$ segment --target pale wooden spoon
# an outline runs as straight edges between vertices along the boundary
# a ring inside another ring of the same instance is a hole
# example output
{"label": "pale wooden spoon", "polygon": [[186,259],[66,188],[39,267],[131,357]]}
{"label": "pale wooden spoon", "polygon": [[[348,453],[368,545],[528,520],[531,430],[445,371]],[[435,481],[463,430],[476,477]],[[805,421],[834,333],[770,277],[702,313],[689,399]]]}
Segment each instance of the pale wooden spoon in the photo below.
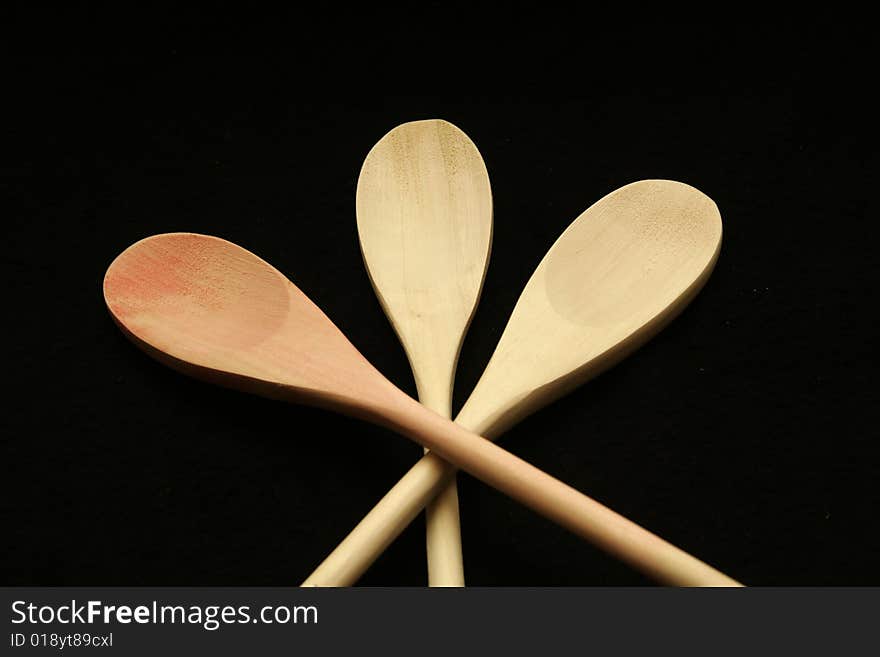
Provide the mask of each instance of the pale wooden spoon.
{"label": "pale wooden spoon", "polygon": [[[364,261],[374,289],[405,350],[413,372],[420,402],[443,417],[451,417],[454,378],[460,347],[478,301],[489,259],[492,229],[492,201],[488,173],[476,146],[460,129],[443,120],[427,120],[402,124],[385,135],[368,153],[360,173],[357,190],[357,225]],[[464,586],[464,577],[457,491],[453,474],[449,484],[426,508],[426,538],[429,586]]]}
{"label": "pale wooden spoon", "polygon": [[[655,180],[632,183],[611,193],[583,212],[559,237],[530,278],[517,303],[486,370],[457,417],[455,423],[493,440],[515,423],[610,367],[647,341],[682,310],[708,279],[717,257],[721,236],[720,214],[711,199],[688,185],[671,181]],[[366,516],[308,578],[303,585],[343,586],[352,585],[436,494],[455,469],[434,454],[422,458]]]}
{"label": "pale wooden spoon", "polygon": [[[660,581],[677,585],[738,585],[734,580],[542,471],[419,404],[382,376],[354,347],[318,307],[276,269],[247,250],[219,238],[188,233],[177,233],[149,237],[127,248],[110,266],[104,280],[104,298],[116,322],[135,344],[161,362],[193,377],[278,399],[301,402],[332,409],[384,425],[412,439],[509,496]],[[684,234],[704,233],[706,218],[716,223],[714,252],[717,248],[717,213],[710,201],[703,212],[682,213]],[[690,266],[705,269],[709,263],[698,258]]]}

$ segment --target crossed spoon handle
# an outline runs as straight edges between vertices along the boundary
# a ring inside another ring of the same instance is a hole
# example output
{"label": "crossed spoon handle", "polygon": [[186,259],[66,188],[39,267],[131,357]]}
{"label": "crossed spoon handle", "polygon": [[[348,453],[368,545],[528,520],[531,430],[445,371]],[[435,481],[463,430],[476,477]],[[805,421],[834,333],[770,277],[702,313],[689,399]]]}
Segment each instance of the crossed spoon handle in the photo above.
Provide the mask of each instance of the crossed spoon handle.
{"label": "crossed spoon handle", "polygon": [[320,567],[305,581],[304,585],[346,585],[352,583],[372,560],[440,490],[456,469],[439,458],[456,464],[465,471],[628,564],[660,583],[678,586],[741,586],[735,580],[573,488],[549,475],[491,442],[426,409],[407,396],[408,401],[419,409],[408,410],[404,405],[391,419],[391,426],[397,431],[419,442],[434,452],[423,457]]}
{"label": "crossed spoon handle", "polygon": [[354,585],[372,564],[431,501],[443,491],[457,469],[435,454],[427,452],[370,511],[345,538],[303,582],[302,586],[336,587]]}

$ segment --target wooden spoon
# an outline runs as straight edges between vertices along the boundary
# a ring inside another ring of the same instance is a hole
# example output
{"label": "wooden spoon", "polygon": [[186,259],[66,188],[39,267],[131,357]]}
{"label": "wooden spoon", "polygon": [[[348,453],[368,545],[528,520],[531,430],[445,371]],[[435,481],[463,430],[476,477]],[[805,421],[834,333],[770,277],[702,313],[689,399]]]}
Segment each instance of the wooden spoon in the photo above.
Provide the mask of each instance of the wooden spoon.
{"label": "wooden spoon", "polygon": [[[517,303],[486,370],[457,417],[455,423],[493,440],[515,423],[613,365],[648,340],[687,305],[709,277],[720,247],[721,223],[715,203],[694,188],[676,182],[656,180],[633,183],[612,192],[581,214],[555,242],[531,277]],[[307,579],[303,585],[351,586],[441,488],[455,469],[433,453],[421,459],[367,515]]]}
{"label": "wooden spoon", "polygon": [[[412,369],[420,402],[443,417],[451,417],[454,378],[459,351],[479,298],[489,257],[492,228],[492,201],[488,173],[476,146],[460,129],[440,119],[406,123],[391,130],[371,149],[361,169],[357,191],[357,223],[362,252],[371,283],[406,352]],[[426,537],[429,586],[464,586],[464,578],[457,491],[453,474],[447,486],[426,508]]]}
{"label": "wooden spoon", "polygon": [[[437,414],[407,396],[373,368],[317,306],[272,266],[244,249],[219,238],[185,233],[152,236],[129,247],[111,264],[104,281],[104,298],[114,319],[134,343],[166,365],[200,379],[278,399],[303,402],[343,412],[384,425],[416,441],[457,466],[660,581],[677,585],[737,586],[734,580],[533,466]],[[707,217],[715,222],[715,252],[718,234],[717,212],[710,200],[701,212],[681,213],[685,223],[703,227]],[[705,269],[708,263],[695,260],[689,266]]]}

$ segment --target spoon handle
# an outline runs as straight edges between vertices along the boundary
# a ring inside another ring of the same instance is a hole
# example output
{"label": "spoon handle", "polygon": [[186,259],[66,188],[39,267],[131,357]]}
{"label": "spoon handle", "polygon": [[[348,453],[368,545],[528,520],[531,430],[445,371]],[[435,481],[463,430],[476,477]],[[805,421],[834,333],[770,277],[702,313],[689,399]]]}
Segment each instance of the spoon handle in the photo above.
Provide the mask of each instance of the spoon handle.
{"label": "spoon handle", "polygon": [[738,586],[736,581],[601,504],[487,440],[426,409],[410,398],[405,398],[407,404],[389,416],[393,426],[467,472],[637,569],[661,583],[680,586]]}
{"label": "spoon handle", "polygon": [[[454,474],[435,498],[429,502],[426,511],[426,541],[428,572],[428,584],[432,587],[461,587],[465,586],[457,484]],[[454,473],[454,468],[450,467]]]}
{"label": "spoon handle", "polygon": [[304,582],[302,586],[349,586],[357,579],[428,502],[438,494],[456,470],[442,459],[458,464],[464,470],[663,584],[678,586],[742,586],[738,582],[608,508],[501,448],[413,402],[417,406],[412,411],[399,413],[390,419],[393,427],[401,433],[417,440],[436,453],[424,456],[360,523],[343,542]]}
{"label": "spoon handle", "polygon": [[[389,424],[401,433],[414,439],[462,469],[661,583],[676,586],[741,586],[738,582],[601,504],[490,442],[441,417],[410,400],[413,406],[388,414]],[[304,585],[350,585],[428,501],[438,494],[455,470],[433,454],[428,454],[417,464],[306,581]]]}
{"label": "spoon handle", "polygon": [[445,490],[457,469],[435,454],[429,452],[415,464],[360,522],[304,582],[301,586],[318,586],[327,587],[352,586],[398,536],[435,497]]}
{"label": "spoon handle", "polygon": [[[458,495],[456,479],[453,474],[440,492],[429,501],[425,511],[428,582],[429,587],[464,587],[465,584]],[[445,418],[452,418],[452,377],[438,376],[417,377],[416,382],[420,403]],[[454,467],[449,471],[455,473]]]}

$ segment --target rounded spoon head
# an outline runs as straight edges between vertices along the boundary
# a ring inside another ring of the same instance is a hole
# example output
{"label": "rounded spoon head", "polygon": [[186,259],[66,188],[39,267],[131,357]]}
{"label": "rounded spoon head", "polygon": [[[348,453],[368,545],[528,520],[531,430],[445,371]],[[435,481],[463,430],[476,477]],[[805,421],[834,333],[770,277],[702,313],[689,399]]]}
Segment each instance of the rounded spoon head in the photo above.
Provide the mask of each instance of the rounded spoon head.
{"label": "rounded spoon head", "polygon": [[105,300],[111,315],[126,335],[154,358],[190,376],[272,397],[294,399],[360,414],[393,388],[354,347],[320,309],[278,270],[242,247],[217,237],[188,233],[175,233],[152,236],[130,246],[114,260],[106,272],[103,288]]}
{"label": "rounded spoon head", "polygon": [[385,135],[369,152],[361,169],[357,189],[357,225],[362,252],[371,283],[408,356],[422,403],[448,415],[458,354],[479,297],[489,257],[492,231],[492,201],[488,173],[478,150],[464,132],[444,120],[426,120],[402,124]]}
{"label": "rounded spoon head", "polygon": [[709,277],[720,249],[722,226],[718,208],[708,196],[686,184],[664,180],[645,180],[626,185],[607,195],[583,212],[561,235],[542,260],[525,287],[483,375],[456,420],[483,436],[493,437],[615,363],[652,337],[688,304]]}

